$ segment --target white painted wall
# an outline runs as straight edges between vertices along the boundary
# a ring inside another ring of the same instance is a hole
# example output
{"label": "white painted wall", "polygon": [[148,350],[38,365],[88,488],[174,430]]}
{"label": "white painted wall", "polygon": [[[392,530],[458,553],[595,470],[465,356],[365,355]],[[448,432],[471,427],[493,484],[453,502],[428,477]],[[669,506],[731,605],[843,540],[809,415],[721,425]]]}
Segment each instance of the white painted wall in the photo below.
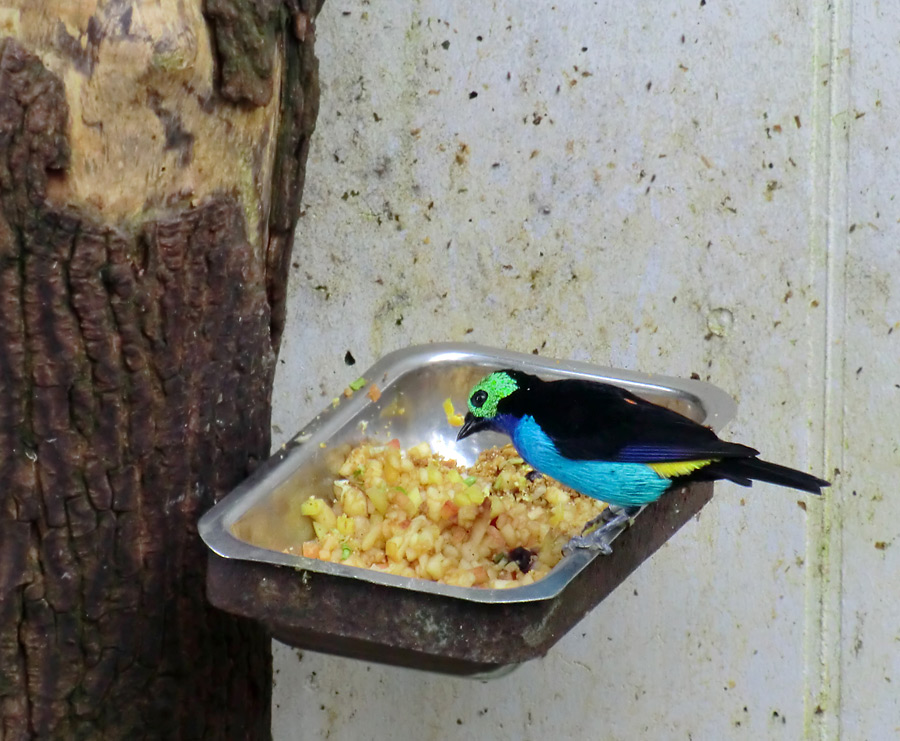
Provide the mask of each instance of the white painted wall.
{"label": "white painted wall", "polygon": [[[900,6],[887,3],[683,0],[636,3],[561,1],[554,4],[328,0],[317,26],[323,97],[295,248],[288,321],[274,397],[276,445],[298,429],[363,369],[389,350],[432,340],[465,340],[645,371],[709,379],[738,398],[740,413],[726,433],[776,459],[835,479],[824,502],[761,484],[749,490],[723,483],[709,506],[541,660],[488,684],[388,668],[277,646],[273,732],[277,739],[806,738],[887,739],[900,733],[900,510],[896,487],[900,451],[900,201],[900,94]],[[731,326],[717,324],[717,308],[731,312]],[[358,359],[354,369],[343,364],[347,349]]]}

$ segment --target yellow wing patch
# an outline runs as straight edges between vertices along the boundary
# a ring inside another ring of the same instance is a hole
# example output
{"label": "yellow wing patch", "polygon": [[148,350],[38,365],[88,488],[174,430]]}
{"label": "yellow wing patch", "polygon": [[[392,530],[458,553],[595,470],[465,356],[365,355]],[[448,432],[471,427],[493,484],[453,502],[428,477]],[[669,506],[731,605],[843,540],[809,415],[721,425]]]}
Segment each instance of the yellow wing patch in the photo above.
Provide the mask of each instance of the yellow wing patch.
{"label": "yellow wing patch", "polygon": [[686,475],[713,462],[714,458],[704,460],[696,460],[654,463],[648,464],[660,477],[668,479]]}

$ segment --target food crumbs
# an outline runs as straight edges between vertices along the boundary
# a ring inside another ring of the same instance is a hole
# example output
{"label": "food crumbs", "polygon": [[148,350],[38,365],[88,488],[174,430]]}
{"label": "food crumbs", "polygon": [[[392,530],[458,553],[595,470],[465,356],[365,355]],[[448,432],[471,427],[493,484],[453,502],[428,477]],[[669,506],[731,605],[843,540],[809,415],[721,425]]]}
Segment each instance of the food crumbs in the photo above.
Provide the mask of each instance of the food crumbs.
{"label": "food crumbs", "polygon": [[377,402],[381,397],[381,392],[375,384],[371,384],[368,390],[367,395],[373,402]]}
{"label": "food crumbs", "polygon": [[350,382],[349,387],[352,391],[356,391],[364,387],[366,383],[366,381],[362,376],[351,383]]}
{"label": "food crumbs", "polygon": [[454,408],[451,400],[449,397],[443,402],[443,407],[447,420],[448,424],[454,427],[461,427],[464,422],[463,416],[457,413]]}
{"label": "food crumbs", "polygon": [[405,450],[397,438],[383,444],[368,442],[351,449],[334,474],[331,497],[310,497],[299,506],[299,514],[311,518],[313,534],[302,528],[302,542],[296,542],[285,551],[405,577],[420,578],[463,587],[510,588],[534,583],[547,575],[563,557],[561,548],[589,522],[597,517],[606,505],[545,478],[530,483],[525,476],[527,467],[511,445],[482,452],[473,467],[463,467],[435,453],[426,441]]}

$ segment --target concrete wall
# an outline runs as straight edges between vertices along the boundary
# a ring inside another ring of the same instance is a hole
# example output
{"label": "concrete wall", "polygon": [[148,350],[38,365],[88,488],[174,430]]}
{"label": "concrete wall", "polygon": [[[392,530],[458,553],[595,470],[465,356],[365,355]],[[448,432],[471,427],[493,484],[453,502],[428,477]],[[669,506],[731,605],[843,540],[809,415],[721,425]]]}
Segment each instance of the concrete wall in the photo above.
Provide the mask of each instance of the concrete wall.
{"label": "concrete wall", "polygon": [[[900,415],[900,238],[898,231],[900,6],[882,3],[691,0],[532,3],[356,2],[329,0],[317,25],[324,97],[294,254],[288,324],[275,391],[275,438],[279,445],[381,354],[415,342],[465,340],[645,371],[706,378],[737,397],[740,412],[726,435],[760,448],[767,457],[834,478],[823,501],[767,486],[718,485],[715,501],[542,659],[486,685],[276,647],[274,730],[276,739],[807,738],[886,739],[900,732],[900,509],[896,488]],[[357,358],[353,369],[343,363],[347,349]]]}

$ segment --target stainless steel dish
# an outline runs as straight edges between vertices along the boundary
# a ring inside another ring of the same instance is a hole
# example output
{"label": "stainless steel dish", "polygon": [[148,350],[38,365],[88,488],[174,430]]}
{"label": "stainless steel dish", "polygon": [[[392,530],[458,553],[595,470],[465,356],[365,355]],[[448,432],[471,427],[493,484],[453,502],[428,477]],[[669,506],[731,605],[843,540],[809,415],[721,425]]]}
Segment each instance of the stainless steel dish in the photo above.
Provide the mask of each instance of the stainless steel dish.
{"label": "stainless steel dish", "polygon": [[[201,518],[198,531],[210,549],[222,557],[267,563],[475,602],[490,603],[532,602],[556,597],[597,555],[581,551],[562,560],[547,577],[531,585],[506,589],[466,588],[388,574],[284,553],[280,549],[297,540],[296,533],[281,532],[284,508],[292,497],[304,499],[312,494],[331,499],[334,464],[352,446],[366,439],[385,440],[397,437],[404,448],[426,440],[437,453],[471,465],[481,450],[508,441],[498,434],[484,433],[456,442],[457,430],[448,424],[441,406],[449,396],[458,410],[464,410],[469,389],[481,377],[495,368],[515,368],[547,378],[580,378],[617,384],[657,403],[661,403],[719,430],[734,415],[735,403],[726,393],[708,383],[604,368],[580,362],[564,361],[463,343],[445,343],[410,347],[387,355],[363,374],[366,384],[349,398],[340,396],[245,481]],[[374,383],[382,394],[374,403],[366,391]]]}

